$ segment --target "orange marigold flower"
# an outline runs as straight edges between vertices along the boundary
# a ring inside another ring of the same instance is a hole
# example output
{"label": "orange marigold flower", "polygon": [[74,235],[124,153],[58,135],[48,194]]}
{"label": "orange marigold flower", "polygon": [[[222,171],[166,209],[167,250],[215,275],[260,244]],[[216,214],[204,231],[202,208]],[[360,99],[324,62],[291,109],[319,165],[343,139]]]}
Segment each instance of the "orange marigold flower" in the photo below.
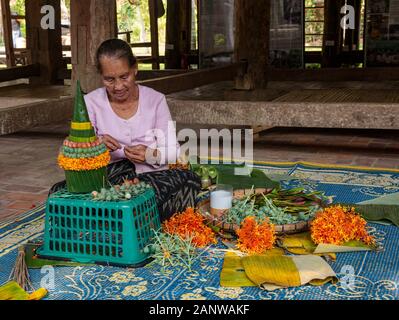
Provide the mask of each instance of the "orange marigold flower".
{"label": "orange marigold flower", "polygon": [[261,254],[268,250],[272,249],[276,240],[275,229],[274,225],[270,224],[268,220],[263,221],[260,225],[257,223],[254,217],[247,217],[242,223],[241,228],[236,231],[238,238],[238,245],[239,249],[246,253],[255,254]]}
{"label": "orange marigold flower", "polygon": [[311,223],[311,236],[313,241],[317,244],[329,244],[342,245],[347,242],[354,240],[361,241],[367,245],[371,245],[375,244],[375,239],[369,235],[366,229],[367,222],[357,213],[356,213],[354,208],[351,208],[339,206],[331,206],[333,207],[326,208],[317,214],[315,218]]}
{"label": "orange marigold flower", "polygon": [[203,216],[197,212],[192,208],[187,208],[185,212],[175,214],[167,221],[163,222],[163,230],[170,234],[174,234],[178,235],[181,239],[187,239],[192,238],[193,245],[200,248],[204,247],[213,243],[217,243],[215,235],[211,228],[205,225]]}
{"label": "orange marigold flower", "polygon": [[108,165],[111,159],[108,149],[106,152],[96,157],[88,158],[70,158],[66,157],[61,153],[59,154],[58,159],[58,163],[61,168],[68,171],[83,171],[94,170],[102,168]]}

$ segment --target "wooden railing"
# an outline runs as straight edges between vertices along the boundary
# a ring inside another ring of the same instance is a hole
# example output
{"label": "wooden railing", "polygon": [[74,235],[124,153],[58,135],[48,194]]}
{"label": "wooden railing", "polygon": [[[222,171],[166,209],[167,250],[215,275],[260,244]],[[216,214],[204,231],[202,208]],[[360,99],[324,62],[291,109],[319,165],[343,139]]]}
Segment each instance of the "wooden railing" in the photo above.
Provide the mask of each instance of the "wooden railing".
{"label": "wooden railing", "polygon": [[38,76],[40,75],[40,65],[38,64],[31,64],[29,65],[21,66],[2,69],[0,69],[0,82],[4,82],[11,81],[19,79],[28,78]]}

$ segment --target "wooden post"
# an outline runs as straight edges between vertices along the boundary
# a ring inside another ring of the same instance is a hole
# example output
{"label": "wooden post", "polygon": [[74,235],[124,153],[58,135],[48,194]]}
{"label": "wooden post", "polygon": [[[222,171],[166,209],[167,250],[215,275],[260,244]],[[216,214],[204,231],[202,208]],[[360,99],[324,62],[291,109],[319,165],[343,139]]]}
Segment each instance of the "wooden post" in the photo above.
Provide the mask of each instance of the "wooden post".
{"label": "wooden post", "polygon": [[340,24],[341,13],[340,12],[342,0],[325,0],[324,11],[325,16],[324,27],[323,51],[322,58],[322,68],[333,68],[339,66],[338,55],[341,51],[342,43],[342,30]]}
{"label": "wooden post", "polygon": [[245,74],[236,79],[236,88],[249,90],[261,88],[265,88],[267,84],[267,73],[269,58],[269,41],[270,19],[270,0],[265,0],[261,1],[255,0],[236,0],[235,3],[236,30],[235,35],[235,58],[236,62],[244,61],[248,61],[248,67]]}
{"label": "wooden post", "polygon": [[76,80],[80,80],[84,92],[89,92],[103,85],[101,79],[96,67],[96,52],[100,44],[106,40],[117,37],[116,4],[116,0],[71,0],[71,39],[72,61],[73,68],[72,75],[73,93]]}
{"label": "wooden post", "polygon": [[152,69],[156,70],[160,70],[159,55],[159,45],[158,24],[158,18],[157,1],[155,0],[148,0],[149,2],[150,19],[151,31],[151,49],[153,62],[152,65]]}
{"label": "wooden post", "polygon": [[[31,57],[31,62],[34,64],[38,63],[40,66],[40,76],[31,78],[29,83],[38,84],[63,84],[63,80],[58,78],[58,72],[63,68],[65,68],[62,55],[61,22],[61,8],[60,0],[39,0],[35,1],[26,1],[26,18],[27,48],[29,49]],[[54,8],[54,13],[55,29],[43,29],[41,23],[43,15],[41,12],[41,8],[46,5],[48,5]]]}
{"label": "wooden post", "polygon": [[168,0],[167,3],[167,11],[166,34],[165,62],[165,69],[178,69],[180,65],[180,51],[179,44],[180,46],[179,37],[179,26],[180,24],[177,18],[179,15],[179,6],[180,1]]}
{"label": "wooden post", "polygon": [[191,47],[191,14],[192,4],[191,0],[182,0],[178,1],[172,0],[168,0],[167,14],[166,39],[167,46],[165,52],[165,69],[179,69],[183,67],[187,67],[187,61],[184,61],[184,57],[188,57]]}
{"label": "wooden post", "polygon": [[180,42],[181,68],[188,69],[188,56],[190,52],[191,46],[191,27],[192,5],[192,0],[186,0],[182,1],[182,5],[180,8],[180,20],[181,18],[180,25]]}
{"label": "wooden post", "polygon": [[1,8],[2,14],[3,30],[4,38],[6,53],[6,59],[7,67],[11,67],[15,66],[15,60],[13,40],[12,30],[11,17],[10,5],[9,0],[1,0]]}

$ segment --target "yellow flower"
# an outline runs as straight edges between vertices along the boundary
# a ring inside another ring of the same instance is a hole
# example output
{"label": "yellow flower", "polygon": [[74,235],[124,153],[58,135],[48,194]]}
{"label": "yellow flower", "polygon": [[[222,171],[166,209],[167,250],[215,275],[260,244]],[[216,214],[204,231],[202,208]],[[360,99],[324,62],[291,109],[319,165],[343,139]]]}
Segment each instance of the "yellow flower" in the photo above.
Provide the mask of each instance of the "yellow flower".
{"label": "yellow flower", "polygon": [[144,278],[139,278],[134,275],[134,273],[130,272],[116,272],[118,273],[114,273],[110,279],[111,282],[114,282],[120,284],[132,282],[142,281],[143,279]]}
{"label": "yellow flower", "polygon": [[195,292],[183,294],[180,298],[182,300],[206,300],[206,298],[205,297],[201,295],[201,289],[197,290],[193,291]]}
{"label": "yellow flower", "polygon": [[238,299],[240,296],[244,291],[242,288],[219,288],[215,293],[215,295],[222,299]]}
{"label": "yellow flower", "polygon": [[144,281],[137,284],[138,285],[129,286],[125,287],[125,288],[122,293],[124,297],[129,296],[136,297],[141,295],[142,294],[147,291],[147,281]]}

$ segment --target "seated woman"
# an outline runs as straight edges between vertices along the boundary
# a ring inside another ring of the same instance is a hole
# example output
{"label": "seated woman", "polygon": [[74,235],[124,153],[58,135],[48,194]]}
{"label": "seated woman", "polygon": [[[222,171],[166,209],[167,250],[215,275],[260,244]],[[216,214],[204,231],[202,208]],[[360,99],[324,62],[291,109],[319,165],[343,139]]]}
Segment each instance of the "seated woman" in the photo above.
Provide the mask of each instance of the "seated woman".
{"label": "seated woman", "polygon": [[[137,178],[152,185],[155,189],[158,207],[160,212],[161,220],[168,219],[173,213],[183,211],[189,206],[194,206],[195,197],[201,188],[201,181],[197,175],[187,170],[168,170],[167,163],[175,163],[180,154],[180,147],[177,141],[175,127],[164,95],[150,88],[136,84],[136,78],[138,70],[137,62],[129,45],[121,39],[110,39],[101,44],[97,52],[97,67],[102,77],[104,86],[86,95],[85,99],[90,119],[97,135],[101,138],[111,153],[112,162],[108,167],[108,178],[113,185],[120,184],[124,180]],[[60,182],[51,189],[50,194],[65,186],[65,182]]]}

